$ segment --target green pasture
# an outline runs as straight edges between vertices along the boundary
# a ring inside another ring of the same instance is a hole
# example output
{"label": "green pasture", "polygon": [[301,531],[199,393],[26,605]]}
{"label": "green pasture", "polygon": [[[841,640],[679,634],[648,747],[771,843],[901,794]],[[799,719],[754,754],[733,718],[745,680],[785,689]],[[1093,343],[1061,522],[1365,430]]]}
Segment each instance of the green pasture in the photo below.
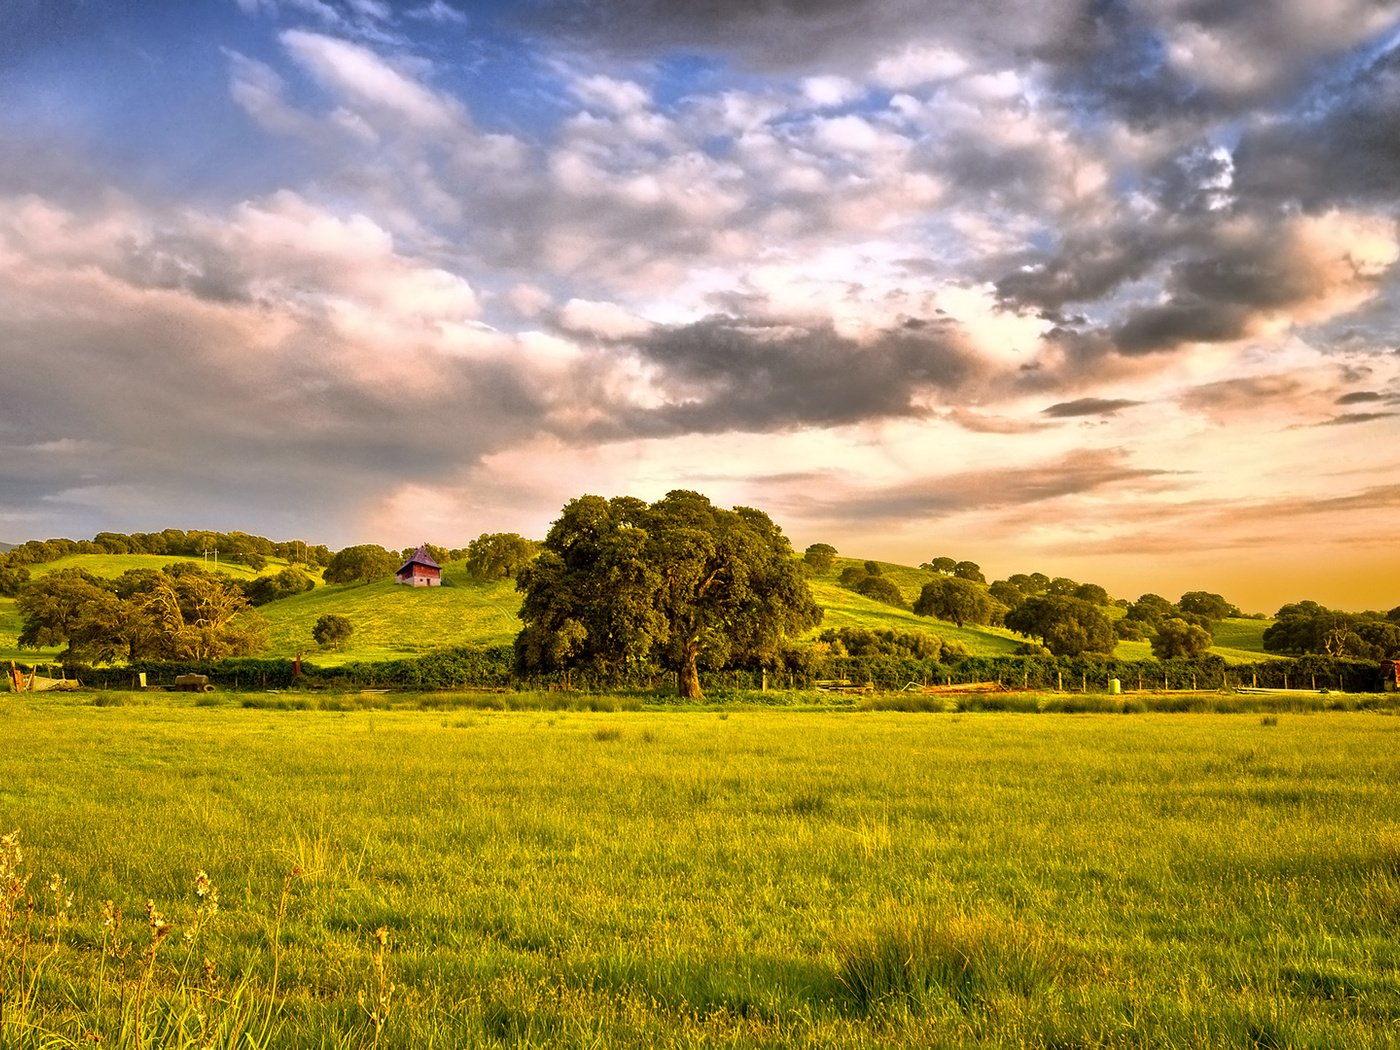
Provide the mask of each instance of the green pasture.
{"label": "green pasture", "polygon": [[[433,710],[254,711],[233,697],[111,696],[0,699],[0,734],[26,746],[0,748],[0,822],[19,835],[37,909],[29,923],[48,958],[29,1000],[10,998],[0,1046],[70,1046],[91,1034],[108,1046],[232,1045],[288,1047],[1391,1047],[1400,1042],[1400,722],[1381,714],[1247,715],[918,715],[846,711],[620,712]],[[146,900],[174,929],[152,954]],[[201,869],[219,890],[217,914],[194,891]],[[101,917],[108,899],[124,916],[115,938]],[[12,990],[16,954],[0,950]]]}
{"label": "green pasture", "polygon": [[[312,591],[263,606],[259,610],[270,625],[270,643],[267,655],[291,658],[300,650],[319,664],[329,665],[352,660],[385,660],[417,655],[448,646],[510,644],[519,629],[519,600],[513,580],[482,582],[473,580],[462,565],[448,565],[444,571],[444,586],[415,588],[395,583],[391,578],[375,582],[321,586]],[[311,635],[312,629],[319,616],[333,613],[347,617],[355,631],[341,652],[319,650]]]}
{"label": "green pasture", "polygon": [[1218,623],[1214,629],[1215,651],[1224,653],[1231,652],[1247,654],[1245,658],[1256,657],[1265,652],[1263,644],[1263,634],[1275,621],[1271,619],[1231,618]]}

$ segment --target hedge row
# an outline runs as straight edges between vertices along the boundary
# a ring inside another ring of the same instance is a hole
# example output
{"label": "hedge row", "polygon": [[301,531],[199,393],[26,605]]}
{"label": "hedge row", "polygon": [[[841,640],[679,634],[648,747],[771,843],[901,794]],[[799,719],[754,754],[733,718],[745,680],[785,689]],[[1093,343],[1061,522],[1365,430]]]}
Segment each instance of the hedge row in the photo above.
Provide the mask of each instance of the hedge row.
{"label": "hedge row", "polygon": [[[996,681],[1007,688],[1107,693],[1111,679],[1117,679],[1124,690],[1214,690],[1244,686],[1329,689],[1345,692],[1376,692],[1384,688],[1378,664],[1317,656],[1266,659],[1249,665],[1226,665],[1219,657],[1208,655],[1198,659],[1165,661],[1043,657],[969,657],[950,663],[893,656],[853,657],[827,656],[797,669],[707,671],[701,673],[705,689],[810,689],[824,681],[843,681],[889,691],[906,687]],[[430,690],[463,687],[498,689],[564,689],[587,692],[663,689],[675,679],[655,669],[640,669],[624,677],[603,678],[580,671],[534,676],[516,674],[512,646],[469,646],[440,650],[417,658],[375,663],[354,662],[331,668],[303,662],[298,682],[292,661],[283,659],[232,658],[217,662],[139,662],[128,668],[68,667],[67,673],[89,684],[111,689],[131,686],[143,671],[150,686],[170,686],[179,674],[202,674],[221,687],[247,689],[285,689],[296,685]]]}

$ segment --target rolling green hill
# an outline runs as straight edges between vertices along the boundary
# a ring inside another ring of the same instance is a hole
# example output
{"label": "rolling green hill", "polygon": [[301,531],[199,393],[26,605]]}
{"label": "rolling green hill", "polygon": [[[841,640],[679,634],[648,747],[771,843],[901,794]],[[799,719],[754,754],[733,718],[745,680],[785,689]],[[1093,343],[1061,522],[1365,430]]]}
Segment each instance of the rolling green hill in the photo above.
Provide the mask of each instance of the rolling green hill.
{"label": "rolling green hill", "polygon": [[[517,617],[519,602],[512,580],[483,583],[470,578],[460,562],[445,566],[443,587],[405,587],[389,579],[368,583],[322,586],[315,590],[263,606],[260,610],[271,627],[269,655],[291,657],[301,650],[308,659],[323,665],[356,660],[384,660],[416,655],[447,646],[469,644],[492,645],[511,643],[520,626]],[[344,615],[354,625],[354,633],[342,652],[321,651],[310,635],[316,620],[324,614]]]}
{"label": "rolling green hill", "polygon": [[[259,610],[270,626],[269,656],[291,658],[299,652],[312,662],[329,666],[353,660],[377,661],[413,656],[443,647],[468,644],[493,645],[511,643],[518,629],[519,599],[512,580],[483,583],[471,579],[462,563],[449,563],[443,572],[446,585],[440,588],[404,588],[387,579],[368,584],[319,585],[307,593],[266,605]],[[1009,655],[1024,639],[1003,628],[955,625],[922,617],[867,598],[839,585],[837,578],[843,567],[863,564],[862,559],[840,558],[829,573],[809,580],[815,597],[825,611],[824,623],[808,637],[828,628],[854,627],[930,632],[963,645],[973,656]],[[180,560],[203,564],[198,557],[85,554],[30,567],[35,577],[61,568],[81,568],[101,577],[114,577],[134,568],[158,568]],[[1262,634],[1272,620],[1231,619],[1217,627],[1215,652],[1231,663],[1248,662],[1263,654]],[[56,656],[58,650],[35,652],[16,649],[16,638],[22,625],[12,599],[0,599],[0,660],[41,660]],[[343,615],[353,623],[354,633],[342,652],[320,650],[310,634],[318,617],[330,613]],[[911,606],[930,574],[917,568],[880,562],[881,574],[895,583]],[[271,559],[260,573],[238,563],[220,563],[220,569],[241,580],[274,573],[288,567],[281,559]],[[1124,659],[1147,659],[1152,655],[1147,642],[1120,642],[1115,654]]]}
{"label": "rolling green hill", "polygon": [[[989,656],[1010,654],[1023,639],[1002,628],[969,626],[962,628],[950,623],[932,620],[867,598],[839,585],[834,575],[809,580],[814,596],[825,612],[822,624],[809,635],[815,635],[829,628],[856,627],[905,631],[925,631],[962,644],[972,655]],[[887,569],[883,572],[908,592],[909,588],[903,583],[906,573],[897,574]],[[921,577],[919,587],[928,580],[928,576],[915,570],[906,570]],[[920,588],[914,587],[912,595],[906,594],[911,603]]]}

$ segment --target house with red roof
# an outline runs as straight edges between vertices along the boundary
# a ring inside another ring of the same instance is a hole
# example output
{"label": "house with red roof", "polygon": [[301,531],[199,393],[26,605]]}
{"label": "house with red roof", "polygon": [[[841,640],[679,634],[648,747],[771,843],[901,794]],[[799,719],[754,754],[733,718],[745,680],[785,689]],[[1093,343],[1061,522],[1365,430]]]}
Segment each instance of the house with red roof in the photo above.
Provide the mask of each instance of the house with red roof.
{"label": "house with red roof", "polygon": [[425,546],[420,546],[406,562],[397,570],[396,579],[397,583],[415,586],[440,586],[442,571],[440,566],[428,553]]}

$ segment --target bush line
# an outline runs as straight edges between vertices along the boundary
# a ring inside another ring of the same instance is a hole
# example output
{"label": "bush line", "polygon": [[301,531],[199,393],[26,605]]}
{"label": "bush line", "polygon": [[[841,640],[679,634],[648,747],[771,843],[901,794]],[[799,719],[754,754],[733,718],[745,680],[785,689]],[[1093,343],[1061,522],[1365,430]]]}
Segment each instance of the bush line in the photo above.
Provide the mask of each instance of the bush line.
{"label": "bush line", "polygon": [[[1371,662],[1316,656],[1265,659],[1249,664],[1227,664],[1218,656],[1166,661],[1083,657],[1007,656],[972,656],[949,662],[893,656],[841,656],[805,654],[800,665],[702,671],[702,681],[707,691],[809,690],[819,682],[840,681],[888,692],[914,687],[996,682],[1008,689],[1103,693],[1116,678],[1125,691],[1228,690],[1239,687],[1323,689],[1346,693],[1378,693],[1384,688],[1380,666]],[[210,662],[136,662],[128,667],[100,668],[67,664],[66,673],[99,688],[126,688],[143,672],[149,687],[171,686],[179,675],[200,674],[222,688],[258,690],[306,687],[433,690],[463,688],[475,689],[602,692],[663,690],[674,683],[669,675],[650,667],[610,679],[581,672],[525,676],[517,673],[511,645],[449,647],[417,658],[378,662],[353,662],[327,668],[303,661],[299,680],[292,660],[243,657]]]}

